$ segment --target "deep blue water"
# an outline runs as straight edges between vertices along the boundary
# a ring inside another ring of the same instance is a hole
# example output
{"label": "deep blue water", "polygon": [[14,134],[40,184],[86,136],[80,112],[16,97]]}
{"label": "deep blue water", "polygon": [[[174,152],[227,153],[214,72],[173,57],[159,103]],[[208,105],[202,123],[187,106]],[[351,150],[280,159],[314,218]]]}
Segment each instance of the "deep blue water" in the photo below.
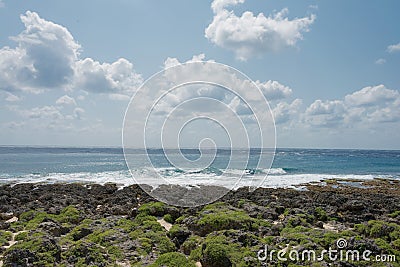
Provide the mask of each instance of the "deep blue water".
{"label": "deep blue water", "polygon": [[[108,182],[117,182],[123,184],[131,184],[135,182],[128,170],[122,148],[71,148],[49,147],[12,147],[0,146],[0,183],[30,182],[67,182],[82,181],[103,183]],[[400,151],[316,149],[277,149],[271,171],[264,186],[286,186],[303,182],[332,178],[352,178],[369,179],[377,177],[384,178],[400,179]],[[201,182],[205,179],[217,179],[220,174],[226,167],[231,155],[230,150],[218,150],[216,158],[211,166],[201,171],[193,172],[182,171],[171,166],[160,149],[150,149],[148,153],[152,163],[165,177],[182,178],[194,180]],[[144,175],[149,167],[145,150],[130,150],[129,154],[131,171],[136,176]],[[246,167],[248,176],[265,176],[269,166],[257,166],[257,161],[261,151],[257,149],[252,149]],[[195,149],[188,149],[182,151],[186,158],[193,159],[198,158],[200,152]],[[232,162],[241,162],[248,159],[239,157],[232,160]],[[229,168],[233,175],[240,170],[234,170],[235,163]],[[176,150],[172,154],[180,152]]]}

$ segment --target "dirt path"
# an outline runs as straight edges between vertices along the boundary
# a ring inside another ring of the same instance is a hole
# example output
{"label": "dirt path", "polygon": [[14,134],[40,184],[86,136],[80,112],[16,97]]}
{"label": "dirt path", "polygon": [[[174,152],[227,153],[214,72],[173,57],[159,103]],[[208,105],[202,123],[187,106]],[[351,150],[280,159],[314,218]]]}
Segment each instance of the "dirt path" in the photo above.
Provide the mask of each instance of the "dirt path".
{"label": "dirt path", "polygon": [[171,229],[172,225],[172,224],[167,222],[166,222],[163,218],[159,219],[156,221],[168,231]]}

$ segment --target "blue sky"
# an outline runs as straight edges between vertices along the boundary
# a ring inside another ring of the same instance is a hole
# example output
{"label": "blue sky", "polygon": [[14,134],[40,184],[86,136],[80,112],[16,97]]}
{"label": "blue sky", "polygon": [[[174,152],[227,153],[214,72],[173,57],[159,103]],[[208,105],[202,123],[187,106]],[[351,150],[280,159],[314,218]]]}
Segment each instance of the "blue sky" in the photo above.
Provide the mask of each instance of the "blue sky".
{"label": "blue sky", "polygon": [[2,0],[0,11],[0,145],[32,145],[121,146],[121,130],[123,117],[129,98],[144,80],[164,68],[168,57],[182,63],[204,53],[203,59],[212,60],[232,66],[260,83],[267,92],[281,92],[280,96],[269,101],[276,121],[278,147],[314,147],[400,149],[400,74],[400,19],[397,13],[400,3],[396,1],[274,1],[248,0],[181,1],[36,1]]}

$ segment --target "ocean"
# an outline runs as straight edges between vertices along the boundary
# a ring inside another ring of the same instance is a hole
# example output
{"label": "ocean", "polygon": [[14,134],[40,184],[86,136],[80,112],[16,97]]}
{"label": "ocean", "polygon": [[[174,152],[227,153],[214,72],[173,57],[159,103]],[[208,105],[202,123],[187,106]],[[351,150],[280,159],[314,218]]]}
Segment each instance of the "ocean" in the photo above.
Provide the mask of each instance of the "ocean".
{"label": "ocean", "polygon": [[[120,187],[138,183],[145,183],[155,185],[166,182],[181,184],[186,182],[190,184],[211,184],[229,187],[240,174],[244,173],[240,182],[236,186],[254,185],[254,181],[261,187],[292,187],[304,183],[336,178],[347,179],[370,179],[377,178],[400,179],[400,150],[353,150],[331,149],[277,149],[271,170],[266,166],[257,166],[257,161],[261,150],[255,149],[250,150],[249,158],[234,159],[238,161],[247,160],[246,168],[234,169],[236,168],[225,169],[231,155],[230,149],[219,149],[213,162],[208,168],[192,171],[175,168],[169,163],[161,149],[153,149],[146,151],[133,149],[129,151],[131,174],[126,165],[122,148],[77,148],[43,147],[0,146],[0,183],[4,184],[31,183],[39,182],[44,183],[70,183],[75,182],[103,184],[109,182],[117,183]],[[200,152],[196,149],[182,149],[183,154],[188,158],[196,159]],[[161,178],[152,176],[150,170],[154,166]],[[149,166],[147,158],[148,154],[153,166]],[[179,149],[170,153],[179,153]]]}

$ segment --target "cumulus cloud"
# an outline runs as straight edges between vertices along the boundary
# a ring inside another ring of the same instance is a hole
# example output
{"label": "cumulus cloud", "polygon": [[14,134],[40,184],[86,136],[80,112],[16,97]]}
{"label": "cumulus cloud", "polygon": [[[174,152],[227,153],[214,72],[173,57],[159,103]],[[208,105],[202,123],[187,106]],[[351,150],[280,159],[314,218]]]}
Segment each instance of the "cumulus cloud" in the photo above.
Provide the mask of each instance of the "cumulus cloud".
{"label": "cumulus cloud", "polygon": [[338,100],[330,101],[325,101],[317,100],[309,106],[305,112],[309,115],[317,115],[330,114],[339,113],[343,112],[344,108],[343,102]]}
{"label": "cumulus cloud", "polygon": [[349,95],[346,95],[345,100],[347,105],[363,106],[380,105],[385,104],[389,102],[393,102],[395,100],[399,98],[399,92],[395,90],[387,89],[383,84],[376,86],[369,86],[364,88]]}
{"label": "cumulus cloud", "polygon": [[316,16],[312,15],[306,17],[290,19],[287,17],[288,9],[283,9],[266,17],[262,12],[256,15],[249,11],[244,12],[239,18],[234,12],[226,9],[227,6],[236,5],[244,2],[244,0],[213,0],[212,7],[214,14],[213,20],[205,31],[205,37],[218,46],[234,51],[237,58],[241,60],[246,60],[253,56],[260,55],[266,52],[277,51],[287,47],[294,47],[299,40],[303,39],[303,33],[309,31],[311,26],[315,20]]}
{"label": "cumulus cloud", "polygon": [[396,44],[390,45],[387,47],[387,51],[390,53],[396,52],[400,51],[400,43]]}
{"label": "cumulus cloud", "polygon": [[232,6],[243,3],[246,1],[244,0],[214,0],[211,5],[211,7],[215,14],[216,13],[221,11],[224,9],[229,6]]}
{"label": "cumulus cloud", "polygon": [[35,93],[41,93],[49,89],[78,90],[84,90],[94,93],[131,95],[133,91],[142,81],[141,76],[135,72],[132,63],[122,58],[112,63],[102,63],[90,58],[80,59],[81,47],[68,30],[62,26],[42,18],[35,12],[28,11],[20,17],[26,28],[20,34],[10,38],[17,43],[16,48],[4,47],[0,49],[0,89],[10,92],[19,91]]}
{"label": "cumulus cloud", "polygon": [[287,86],[283,85],[276,81],[268,80],[269,81],[263,83],[257,80],[255,83],[262,91],[267,100],[271,101],[273,100],[277,100],[289,97],[292,93],[292,89]]}
{"label": "cumulus cloud", "polygon": [[76,73],[74,87],[90,92],[132,95],[133,91],[142,83],[142,79],[140,75],[135,72],[132,63],[125,59],[121,58],[113,63],[101,63],[90,58],[87,58],[76,63]]}
{"label": "cumulus cloud", "polygon": [[305,121],[311,125],[328,127],[332,126],[353,127],[357,124],[364,127],[377,123],[398,122],[400,121],[400,95],[399,91],[386,88],[384,85],[378,85],[376,86],[369,86],[346,96],[341,100],[326,100],[328,101],[317,100],[306,109],[305,116]]}
{"label": "cumulus cloud", "polygon": [[75,106],[77,105],[75,99],[67,95],[65,95],[56,100],[56,103],[57,105],[68,106],[72,105]]}
{"label": "cumulus cloud", "polygon": [[295,118],[299,115],[301,106],[302,104],[302,100],[300,99],[296,99],[291,103],[283,102],[279,102],[276,106],[272,111],[274,115],[275,123],[278,124],[286,123]]}
{"label": "cumulus cloud", "polygon": [[63,116],[60,111],[57,107],[53,106],[45,106],[41,107],[37,107],[27,110],[21,110],[19,111],[22,116],[29,119],[42,119],[55,120],[59,120],[64,118],[64,114]]}
{"label": "cumulus cloud", "polygon": [[74,74],[74,63],[77,59],[80,47],[66,28],[40,18],[38,14],[34,12],[27,11],[25,15],[21,15],[21,20],[24,24],[25,30],[18,35],[12,38],[17,44],[16,48],[3,47],[0,51],[0,74],[1,88],[10,91],[20,90],[25,91],[40,92],[42,89],[62,87],[69,83]]}
{"label": "cumulus cloud", "polygon": [[[270,101],[280,100],[289,97],[292,93],[292,89],[288,86],[282,84],[277,81],[269,80],[264,82],[257,80],[254,83],[262,92],[267,100]],[[212,75],[213,76],[220,76],[216,78],[222,81],[227,81],[229,80],[235,90],[239,90],[242,94],[249,98],[252,98],[246,88],[250,87],[249,81],[243,77],[238,78],[234,75],[229,74],[229,72],[221,72],[219,68],[223,68],[222,64],[216,70],[214,65],[209,65],[209,69],[205,75],[205,77]],[[191,97],[195,95],[199,96],[201,95],[209,97],[216,97],[214,98],[222,101],[223,97],[220,93],[225,91],[218,89],[201,86],[198,91],[190,90],[191,91],[184,90],[180,90],[181,93],[185,92],[181,97]],[[199,80],[199,74],[194,68],[193,70],[189,65],[182,70],[186,73],[176,73],[172,70],[167,70],[166,75],[172,80],[174,80],[181,76],[185,76],[187,81],[192,80]],[[205,54],[198,54],[200,55],[195,55],[190,59],[185,62],[181,62],[176,58],[168,57],[164,63],[164,67],[167,68],[184,63],[188,63],[200,61],[215,62],[214,60],[206,60]],[[179,97],[176,101],[177,102],[183,101]],[[232,98],[227,98],[228,102],[232,100]],[[261,99],[251,99],[254,100],[263,100]],[[229,93],[226,90],[225,93]]]}

